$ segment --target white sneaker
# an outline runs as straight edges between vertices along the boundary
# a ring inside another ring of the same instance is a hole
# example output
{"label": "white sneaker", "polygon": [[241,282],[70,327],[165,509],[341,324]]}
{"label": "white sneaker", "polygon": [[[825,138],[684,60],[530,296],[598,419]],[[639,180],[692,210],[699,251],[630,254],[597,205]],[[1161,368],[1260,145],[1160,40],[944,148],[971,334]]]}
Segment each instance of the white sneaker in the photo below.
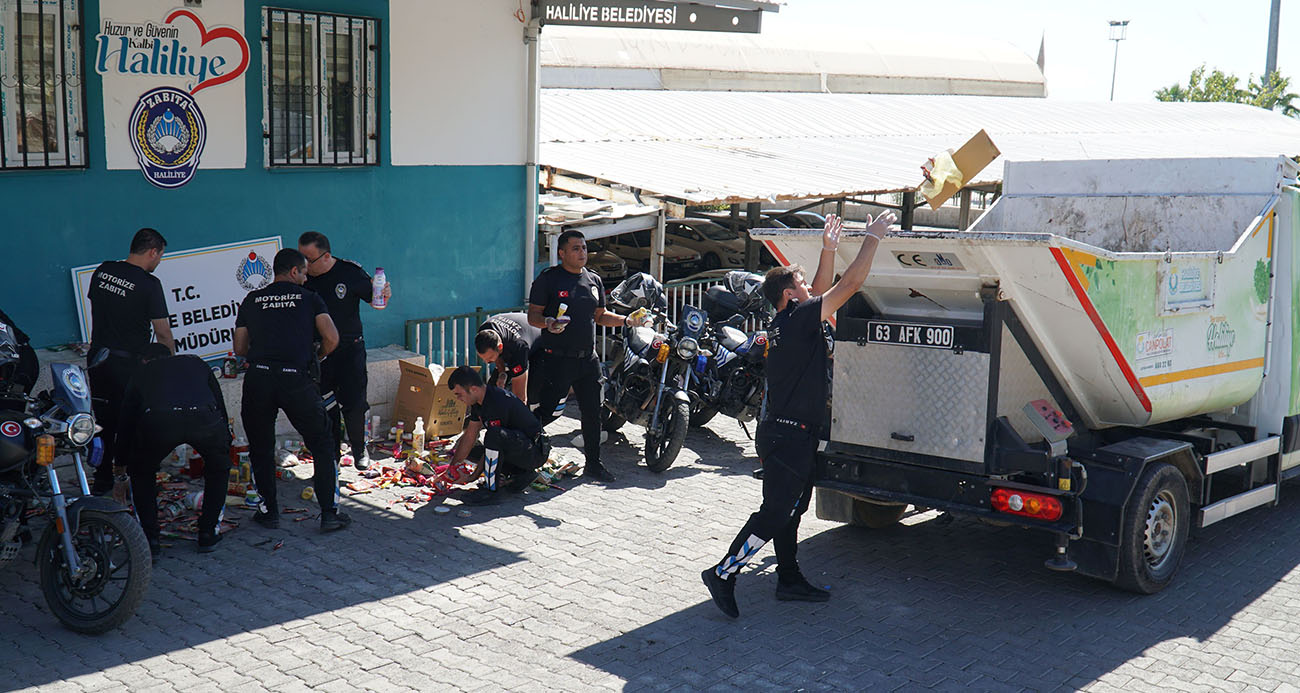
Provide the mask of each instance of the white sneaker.
{"label": "white sneaker", "polygon": [[[572,445],[577,448],[582,448],[584,445],[584,440],[583,435],[580,433],[571,440]],[[608,441],[609,436],[608,432],[602,430],[600,434],[600,443],[602,444]]]}

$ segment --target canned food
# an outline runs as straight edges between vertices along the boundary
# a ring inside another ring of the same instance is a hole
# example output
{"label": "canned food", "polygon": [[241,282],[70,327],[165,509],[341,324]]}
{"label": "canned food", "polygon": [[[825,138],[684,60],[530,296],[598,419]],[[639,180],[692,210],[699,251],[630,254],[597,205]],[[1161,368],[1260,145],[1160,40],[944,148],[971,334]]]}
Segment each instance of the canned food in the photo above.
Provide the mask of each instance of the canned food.
{"label": "canned food", "polygon": [[283,480],[293,480],[297,478],[297,476],[291,468],[278,468],[276,474],[277,478]]}

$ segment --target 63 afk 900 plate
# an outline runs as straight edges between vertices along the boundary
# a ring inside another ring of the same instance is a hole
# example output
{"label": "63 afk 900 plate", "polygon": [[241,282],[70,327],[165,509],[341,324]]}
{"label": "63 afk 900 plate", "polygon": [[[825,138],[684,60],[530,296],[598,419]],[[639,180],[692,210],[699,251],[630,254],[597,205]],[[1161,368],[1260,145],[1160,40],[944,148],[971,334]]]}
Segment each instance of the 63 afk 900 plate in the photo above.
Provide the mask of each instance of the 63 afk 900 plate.
{"label": "63 afk 900 plate", "polygon": [[874,321],[868,321],[867,330],[867,342],[931,348],[952,349],[954,345],[954,327],[950,325],[943,325]]}

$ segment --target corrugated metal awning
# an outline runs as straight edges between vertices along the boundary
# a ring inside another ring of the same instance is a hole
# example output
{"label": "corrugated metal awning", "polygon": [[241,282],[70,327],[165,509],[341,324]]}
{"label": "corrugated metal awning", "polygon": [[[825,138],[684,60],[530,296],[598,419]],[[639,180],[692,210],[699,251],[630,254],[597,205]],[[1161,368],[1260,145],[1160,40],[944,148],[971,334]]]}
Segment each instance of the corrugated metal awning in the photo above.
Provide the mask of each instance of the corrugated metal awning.
{"label": "corrugated metal awning", "polygon": [[1026,160],[1300,155],[1300,121],[1245,105],[1214,103],[1079,103],[1002,97],[544,89],[542,93],[540,165],[557,170],[588,176],[695,205],[839,197],[913,190],[920,181],[920,165],[937,152],[958,147],[979,130],[984,128],[1004,154],[973,179],[972,185],[1000,182],[1003,159]]}

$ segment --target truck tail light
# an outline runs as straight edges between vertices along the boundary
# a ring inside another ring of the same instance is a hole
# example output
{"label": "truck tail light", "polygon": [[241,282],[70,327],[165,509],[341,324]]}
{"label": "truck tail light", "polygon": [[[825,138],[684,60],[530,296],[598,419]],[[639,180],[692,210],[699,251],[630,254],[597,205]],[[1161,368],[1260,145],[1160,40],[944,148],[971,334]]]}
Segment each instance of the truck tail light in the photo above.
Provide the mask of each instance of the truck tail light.
{"label": "truck tail light", "polygon": [[1049,521],[1059,520],[1063,512],[1063,507],[1060,501],[1053,496],[1003,488],[995,488],[991,494],[991,502],[994,509],[999,512]]}

